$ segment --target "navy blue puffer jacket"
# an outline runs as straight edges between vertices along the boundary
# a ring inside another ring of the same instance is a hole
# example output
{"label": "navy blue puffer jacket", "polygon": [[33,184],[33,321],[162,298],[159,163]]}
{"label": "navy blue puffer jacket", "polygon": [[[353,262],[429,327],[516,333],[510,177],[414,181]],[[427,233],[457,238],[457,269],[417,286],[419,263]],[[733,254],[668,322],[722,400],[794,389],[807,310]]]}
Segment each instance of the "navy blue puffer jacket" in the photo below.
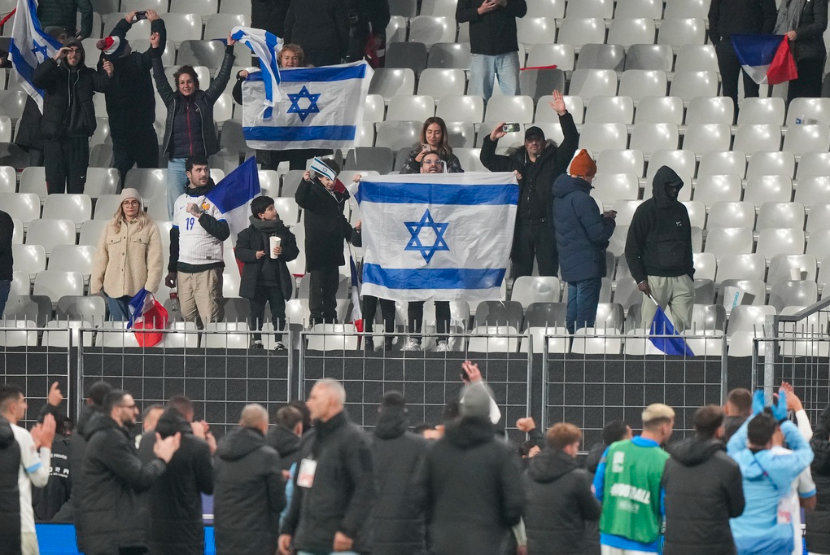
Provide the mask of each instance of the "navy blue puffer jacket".
{"label": "navy blue puffer jacket", "polygon": [[606,273],[605,252],[616,224],[612,219],[603,218],[596,203],[590,196],[591,185],[583,179],[562,174],[553,183],[553,206],[552,210],[555,236],[559,254],[562,279],[568,283],[603,277]]}

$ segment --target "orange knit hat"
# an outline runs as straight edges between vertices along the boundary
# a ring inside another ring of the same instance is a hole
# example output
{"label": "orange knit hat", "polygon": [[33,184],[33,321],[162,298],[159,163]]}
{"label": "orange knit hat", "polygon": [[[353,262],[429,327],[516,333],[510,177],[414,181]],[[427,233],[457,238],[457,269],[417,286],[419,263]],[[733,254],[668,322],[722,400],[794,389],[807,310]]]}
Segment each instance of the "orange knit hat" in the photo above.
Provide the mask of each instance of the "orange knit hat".
{"label": "orange knit hat", "polygon": [[574,176],[594,176],[597,172],[597,165],[586,149],[581,149],[572,160],[568,174]]}

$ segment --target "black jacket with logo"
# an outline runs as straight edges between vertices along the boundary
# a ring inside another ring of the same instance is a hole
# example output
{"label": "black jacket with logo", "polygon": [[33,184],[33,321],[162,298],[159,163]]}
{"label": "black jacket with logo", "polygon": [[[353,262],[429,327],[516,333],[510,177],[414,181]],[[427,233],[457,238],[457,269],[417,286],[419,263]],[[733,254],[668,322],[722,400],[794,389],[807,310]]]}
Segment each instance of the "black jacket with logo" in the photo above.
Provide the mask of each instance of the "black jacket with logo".
{"label": "black jacket with logo", "polygon": [[21,551],[20,498],[18,486],[18,475],[21,457],[19,446],[15,439],[10,423],[0,416],[0,555],[19,555]]}
{"label": "black jacket with logo", "polygon": [[69,500],[72,492],[72,473],[70,456],[71,448],[70,439],[56,434],[52,443],[51,458],[51,470],[49,480],[44,488],[32,488],[33,509],[37,521],[50,522]]}
{"label": "black jacket with logo", "polygon": [[515,18],[523,18],[527,12],[527,4],[525,0],[507,0],[507,5],[485,14],[479,14],[477,10],[483,4],[485,0],[459,0],[456,9],[456,19],[458,23],[469,22],[470,40],[471,49],[473,54],[498,55],[518,51],[517,28]]}

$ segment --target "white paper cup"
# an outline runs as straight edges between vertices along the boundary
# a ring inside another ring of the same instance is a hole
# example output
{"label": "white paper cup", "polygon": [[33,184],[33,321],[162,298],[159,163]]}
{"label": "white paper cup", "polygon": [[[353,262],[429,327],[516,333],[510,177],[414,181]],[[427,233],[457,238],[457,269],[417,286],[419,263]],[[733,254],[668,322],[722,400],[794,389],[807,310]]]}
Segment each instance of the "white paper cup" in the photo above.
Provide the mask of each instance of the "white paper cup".
{"label": "white paper cup", "polygon": [[273,253],[273,248],[281,246],[281,238],[277,236],[270,236],[270,247],[269,254],[272,259],[276,259],[279,257]]}
{"label": "white paper cup", "polygon": [[801,281],[802,277],[802,272],[801,268],[790,268],[790,276],[791,280]]}

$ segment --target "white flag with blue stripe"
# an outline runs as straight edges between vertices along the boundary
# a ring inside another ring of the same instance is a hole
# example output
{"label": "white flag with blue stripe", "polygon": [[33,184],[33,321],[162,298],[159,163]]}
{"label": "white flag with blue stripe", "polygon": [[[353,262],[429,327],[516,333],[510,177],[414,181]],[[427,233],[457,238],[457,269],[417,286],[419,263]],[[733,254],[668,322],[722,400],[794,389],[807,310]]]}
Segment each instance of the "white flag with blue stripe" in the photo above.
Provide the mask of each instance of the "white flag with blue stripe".
{"label": "white flag with blue stripe", "polygon": [[283,40],[264,30],[238,26],[233,28],[232,35],[233,39],[246,45],[258,58],[263,77],[262,82],[264,87],[263,116],[269,119],[272,115],[272,110],[281,101],[281,93],[279,88],[280,80],[280,71],[278,65],[278,53],[282,48]]}
{"label": "white flag with blue stripe", "polygon": [[439,300],[457,300],[476,301],[501,299],[500,289],[508,267],[513,238],[519,190],[515,176],[511,173],[459,173],[447,174],[392,175],[362,179],[356,195],[362,215],[362,238],[364,249],[362,294],[400,301]]}
{"label": "white flag with blue stripe", "polygon": [[317,148],[326,149],[347,149],[352,147],[362,120],[364,104],[373,72],[370,66],[364,61],[355,63],[315,68],[299,68],[281,69],[280,77],[281,100],[275,105],[272,117],[267,117],[265,110],[268,106],[263,79],[268,77],[261,72],[252,72],[243,85],[243,132],[248,146],[253,149],[266,150],[301,149]]}
{"label": "white flag with blue stripe", "polygon": [[32,75],[36,67],[45,60],[54,56],[61,46],[60,42],[43,31],[37,16],[37,0],[18,0],[12,28],[12,35],[10,43],[10,57],[14,68],[22,78],[22,87],[36,102],[41,112],[43,111],[43,91],[35,87],[32,83]]}

